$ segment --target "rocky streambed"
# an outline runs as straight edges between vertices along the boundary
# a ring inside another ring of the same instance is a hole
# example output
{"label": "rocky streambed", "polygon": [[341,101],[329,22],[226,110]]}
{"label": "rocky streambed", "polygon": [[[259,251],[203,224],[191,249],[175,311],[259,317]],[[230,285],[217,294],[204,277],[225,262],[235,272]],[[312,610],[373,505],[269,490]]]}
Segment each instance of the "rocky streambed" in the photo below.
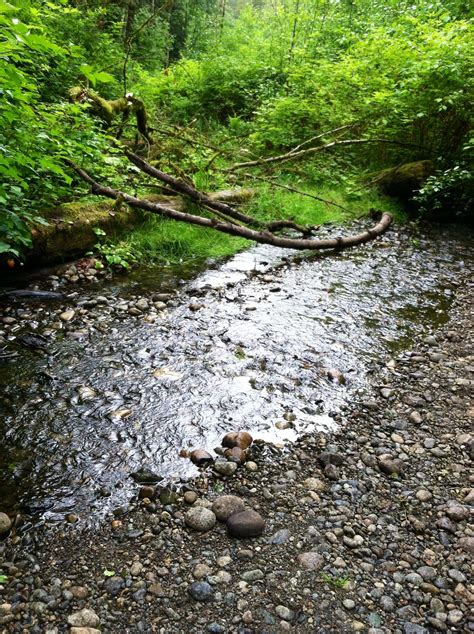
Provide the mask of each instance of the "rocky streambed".
{"label": "rocky streambed", "polygon": [[[144,632],[394,632],[469,631],[469,564],[474,544],[469,514],[473,499],[470,476],[473,407],[468,398],[473,368],[468,238],[461,233],[412,235],[405,230],[384,242],[332,258],[269,262],[268,252],[247,254],[174,288],[169,279],[156,291],[156,280],[113,284],[56,306],[38,307],[47,313],[35,331],[47,338],[48,352],[39,358],[20,350],[5,390],[8,423],[4,453],[19,449],[10,439],[30,422],[29,469],[20,471],[21,459],[10,471],[2,501],[9,513],[21,507],[21,520],[2,546],[4,585],[1,591],[0,619],[5,631]],[[257,439],[247,450],[247,462],[223,472],[212,463],[199,468],[178,453],[185,448],[217,449],[225,431],[247,429]],[[22,305],[6,307],[4,334],[9,350],[35,311]],[[229,503],[253,513],[254,536],[247,538],[223,521],[222,507]],[[129,474],[147,468],[165,480],[139,488]],[[38,517],[61,522],[29,528],[28,517]],[[70,434],[61,446],[50,432],[55,411],[56,434]],[[46,385],[26,380],[39,371],[49,374]],[[14,399],[27,393],[33,399],[19,412]],[[50,455],[35,443],[34,431],[42,431]],[[80,439],[76,465],[66,463]]]}

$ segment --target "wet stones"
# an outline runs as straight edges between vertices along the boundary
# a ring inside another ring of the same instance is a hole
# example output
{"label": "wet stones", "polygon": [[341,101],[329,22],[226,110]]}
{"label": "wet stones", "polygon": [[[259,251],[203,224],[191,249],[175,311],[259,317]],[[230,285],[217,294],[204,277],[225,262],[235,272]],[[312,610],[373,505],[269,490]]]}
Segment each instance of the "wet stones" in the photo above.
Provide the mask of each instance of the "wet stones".
{"label": "wet stones", "polygon": [[230,432],[223,437],[222,442],[222,446],[231,449],[237,447],[243,450],[248,449],[254,440],[248,432],[242,431],[240,432]]}
{"label": "wet stones", "polygon": [[243,538],[260,536],[263,532],[265,528],[265,521],[260,514],[253,510],[245,510],[232,514],[227,521],[227,527],[230,534],[235,537],[239,538]]}
{"label": "wet stones", "polygon": [[213,458],[211,454],[206,451],[201,449],[191,451],[190,458],[193,463],[199,467],[208,465],[213,462]]}
{"label": "wet stones", "polygon": [[193,507],[185,514],[185,521],[186,525],[194,530],[202,532],[206,532],[212,529],[216,523],[216,516],[214,512],[204,507]]}
{"label": "wet stones", "polygon": [[8,515],[2,512],[0,512],[0,536],[3,536],[8,534],[11,529],[12,525],[12,523]]}
{"label": "wet stones", "polygon": [[332,382],[338,384],[343,385],[346,383],[346,379],[344,375],[340,370],[333,368],[332,368],[327,371],[327,378]]}
{"label": "wet stones", "polygon": [[212,505],[212,511],[220,522],[225,522],[235,513],[244,511],[244,502],[236,496],[230,495],[224,495],[217,498]]}
{"label": "wet stones", "polygon": [[162,480],[162,477],[157,474],[148,468],[143,467],[129,475],[134,479],[134,481],[140,484],[154,484]]}

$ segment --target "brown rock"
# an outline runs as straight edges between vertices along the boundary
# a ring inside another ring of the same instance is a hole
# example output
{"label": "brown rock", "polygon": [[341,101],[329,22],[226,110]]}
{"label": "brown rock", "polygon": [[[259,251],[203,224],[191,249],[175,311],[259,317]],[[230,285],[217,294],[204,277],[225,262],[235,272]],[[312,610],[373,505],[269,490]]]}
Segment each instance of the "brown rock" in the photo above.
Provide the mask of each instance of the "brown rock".
{"label": "brown rock", "polygon": [[139,499],[143,499],[147,498],[151,500],[154,498],[156,491],[154,487],[150,486],[144,486],[140,488],[139,493]]}
{"label": "brown rock", "polygon": [[383,454],[378,457],[378,465],[380,470],[387,475],[392,476],[397,476],[402,474],[404,470],[404,465],[402,461],[397,458],[393,458],[388,454]]}
{"label": "brown rock", "polygon": [[213,457],[206,451],[201,449],[197,449],[192,451],[190,455],[191,461],[198,466],[204,466],[209,464],[213,462]]}
{"label": "brown rock", "polygon": [[238,447],[234,447],[225,450],[224,454],[229,461],[235,462],[239,464],[243,464],[246,460],[246,454],[244,450]]}
{"label": "brown rock", "polygon": [[227,527],[230,534],[235,537],[241,538],[258,536],[263,533],[265,526],[265,520],[256,512],[252,510],[246,510],[232,514],[227,521]]}
{"label": "brown rock", "polygon": [[243,512],[245,507],[243,500],[233,495],[221,495],[213,502],[212,510],[219,521],[226,522],[230,516],[237,512]]}
{"label": "brown rock", "polygon": [[341,372],[337,369],[333,368],[329,370],[328,369],[327,375],[328,379],[333,382],[336,383],[341,384],[341,385],[346,383],[346,379],[342,372]]}
{"label": "brown rock", "polygon": [[231,448],[237,447],[244,450],[248,448],[252,444],[253,440],[252,436],[248,432],[243,431],[239,432],[231,432],[225,435],[222,441],[222,446],[226,447]]}

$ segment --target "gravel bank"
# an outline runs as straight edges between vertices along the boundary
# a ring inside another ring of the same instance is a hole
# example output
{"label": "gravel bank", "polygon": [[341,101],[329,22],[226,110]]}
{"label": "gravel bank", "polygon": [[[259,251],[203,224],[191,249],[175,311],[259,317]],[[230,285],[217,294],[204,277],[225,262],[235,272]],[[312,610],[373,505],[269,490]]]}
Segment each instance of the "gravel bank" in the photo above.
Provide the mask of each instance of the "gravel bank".
{"label": "gravel bank", "polygon": [[[217,474],[209,464],[185,491],[137,490],[137,500],[99,529],[84,530],[70,517],[71,524],[14,533],[0,545],[1,570],[7,579],[0,587],[0,629],[5,632],[94,634],[98,632],[237,632],[241,634],[281,632],[351,632],[417,634],[432,632],[468,632],[474,630],[474,621],[469,622],[469,605],[474,597],[469,577],[474,545],[474,533],[469,521],[474,501],[473,477],[469,472],[474,450],[472,428],[474,409],[470,395],[474,367],[472,325],[473,298],[467,283],[459,287],[448,326],[419,341],[413,349],[373,365],[376,398],[347,407],[345,427],[332,436],[317,434],[283,447],[254,442],[250,447],[247,464]],[[212,507],[225,517],[226,504],[214,502],[223,494],[236,496],[266,520],[263,535],[244,539],[230,536],[224,522],[216,521]],[[202,524],[203,530],[190,529],[189,508]]]}

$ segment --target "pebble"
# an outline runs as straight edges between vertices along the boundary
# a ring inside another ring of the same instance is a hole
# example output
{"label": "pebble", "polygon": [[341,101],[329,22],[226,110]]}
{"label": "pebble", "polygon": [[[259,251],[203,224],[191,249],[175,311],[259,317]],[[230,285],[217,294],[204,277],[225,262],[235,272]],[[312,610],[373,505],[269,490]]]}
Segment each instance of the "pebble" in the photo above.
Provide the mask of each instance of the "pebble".
{"label": "pebble", "polygon": [[294,618],[295,614],[294,611],[285,606],[281,605],[278,605],[275,609],[277,616],[281,619],[285,621],[291,622]]}
{"label": "pebble", "polygon": [[190,595],[194,600],[202,602],[209,601],[214,593],[212,586],[208,583],[204,581],[198,581],[192,583],[189,587],[188,591]]}

